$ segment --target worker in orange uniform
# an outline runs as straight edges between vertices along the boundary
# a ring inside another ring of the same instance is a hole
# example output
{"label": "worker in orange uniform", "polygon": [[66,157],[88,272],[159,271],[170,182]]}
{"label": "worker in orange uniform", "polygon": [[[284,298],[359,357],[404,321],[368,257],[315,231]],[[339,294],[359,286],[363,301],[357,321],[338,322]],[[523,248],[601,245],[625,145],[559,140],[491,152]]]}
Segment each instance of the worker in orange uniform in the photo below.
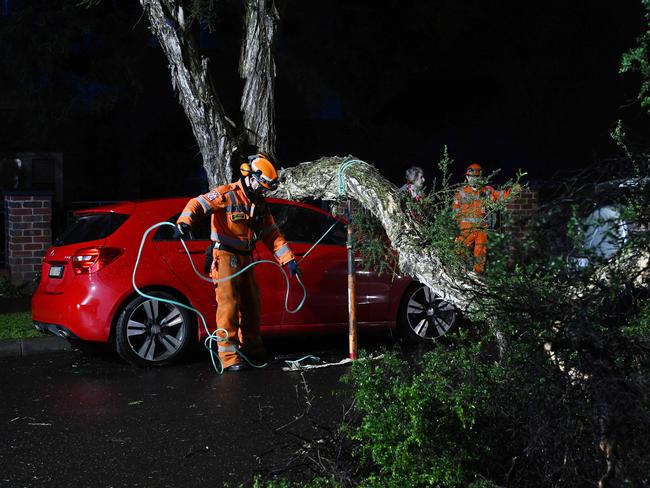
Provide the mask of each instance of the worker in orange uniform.
{"label": "worker in orange uniform", "polygon": [[[189,201],[177,221],[178,235],[187,235],[195,221],[207,215],[211,215],[212,264],[210,276],[215,280],[225,278],[238,272],[253,261],[252,252],[258,239],[262,240],[281,265],[286,265],[291,277],[300,272],[293,254],[275,223],[264,197],[266,191],[276,189],[279,183],[277,172],[270,158],[263,154],[249,157],[249,163],[241,166],[241,178],[236,182],[218,187]],[[249,269],[244,273],[230,280],[215,283],[217,310],[216,316],[217,326],[227,331],[227,336],[219,335],[219,356],[225,371],[241,371],[248,367],[238,352],[240,351],[253,362],[260,363],[265,360],[266,354],[260,335],[260,303],[259,290],[253,269]]]}
{"label": "worker in orange uniform", "polygon": [[481,274],[485,268],[488,238],[488,218],[486,205],[489,199],[493,202],[503,201],[508,198],[512,190],[497,191],[492,186],[482,184],[482,168],[477,162],[469,165],[466,171],[467,185],[463,186],[456,194],[453,201],[453,211],[460,228],[460,233],[455,240],[463,244],[476,260],[472,270]]}

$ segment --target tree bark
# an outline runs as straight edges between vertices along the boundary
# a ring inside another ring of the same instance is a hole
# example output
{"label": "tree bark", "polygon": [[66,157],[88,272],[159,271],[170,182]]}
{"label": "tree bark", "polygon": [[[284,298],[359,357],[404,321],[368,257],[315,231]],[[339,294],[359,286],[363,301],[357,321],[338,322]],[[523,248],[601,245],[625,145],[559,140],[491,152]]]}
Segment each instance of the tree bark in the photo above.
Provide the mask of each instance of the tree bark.
{"label": "tree bark", "polygon": [[241,76],[245,81],[241,102],[241,109],[247,142],[275,158],[276,129],[275,124],[275,85],[276,69],[273,56],[273,47],[279,16],[273,0],[246,0],[245,4],[246,8],[244,23],[245,36],[241,51],[239,71]]}
{"label": "tree bark", "polygon": [[228,120],[208,72],[208,59],[201,56],[195,43],[182,5],[172,0],[139,0],[149,20],[151,30],[156,36],[168,61],[173,86],[189,120],[200,151],[211,187],[231,181],[232,173],[230,161],[236,147],[234,131]]}
{"label": "tree bark", "polygon": [[[397,187],[384,178],[375,168],[369,165],[354,165],[345,171],[343,178],[346,193],[374,215],[381,222],[397,255],[400,268],[403,274],[413,277],[430,288],[443,299],[466,311],[472,308],[472,297],[482,284],[477,274],[469,271],[456,272],[445,267],[439,258],[424,239],[419,229],[419,224],[404,210],[401,196]],[[342,196],[339,191],[339,167],[352,157],[325,157],[313,162],[307,162],[280,171],[281,185],[272,196],[289,199],[318,198],[336,200]]]}

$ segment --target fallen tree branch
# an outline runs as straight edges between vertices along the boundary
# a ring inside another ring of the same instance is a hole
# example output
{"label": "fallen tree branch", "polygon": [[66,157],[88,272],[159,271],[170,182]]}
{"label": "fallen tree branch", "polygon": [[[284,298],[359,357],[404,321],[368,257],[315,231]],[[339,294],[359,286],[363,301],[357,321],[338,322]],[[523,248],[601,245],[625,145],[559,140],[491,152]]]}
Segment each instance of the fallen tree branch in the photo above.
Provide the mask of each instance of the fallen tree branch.
{"label": "fallen tree branch", "polygon": [[[472,306],[472,298],[478,289],[483,286],[477,274],[470,271],[457,271],[447,267],[422,235],[419,224],[405,211],[398,188],[383,177],[376,168],[370,165],[356,165],[348,168],[343,176],[346,194],[357,202],[380,221],[397,255],[401,272],[423,283],[444,300],[464,311],[470,310]],[[281,186],[272,196],[276,197],[297,200],[308,198],[335,200],[340,198],[338,177],[340,165],[352,157],[323,157],[316,161],[303,163],[280,171]]]}

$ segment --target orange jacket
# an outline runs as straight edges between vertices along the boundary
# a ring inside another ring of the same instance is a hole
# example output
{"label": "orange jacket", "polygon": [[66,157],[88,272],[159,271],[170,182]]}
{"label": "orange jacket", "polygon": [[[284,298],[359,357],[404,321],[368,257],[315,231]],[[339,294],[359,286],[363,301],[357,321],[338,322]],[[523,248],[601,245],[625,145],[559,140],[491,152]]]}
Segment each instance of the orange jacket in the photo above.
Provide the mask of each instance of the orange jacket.
{"label": "orange jacket", "polygon": [[486,200],[489,199],[495,202],[507,199],[512,190],[497,191],[492,186],[485,186],[475,189],[468,185],[466,185],[459,190],[456,194],[453,201],[453,210],[461,229],[475,228],[484,229],[488,227],[487,216]]}
{"label": "orange jacket", "polygon": [[283,265],[295,258],[279,229],[276,225],[264,197],[251,202],[243,187],[241,181],[217,187],[207,193],[191,199],[186,205],[176,223],[182,222],[191,226],[195,219],[199,219],[207,215],[211,215],[211,238],[216,249],[238,252],[249,252],[253,250],[257,240],[262,240],[273,254],[279,263]]}

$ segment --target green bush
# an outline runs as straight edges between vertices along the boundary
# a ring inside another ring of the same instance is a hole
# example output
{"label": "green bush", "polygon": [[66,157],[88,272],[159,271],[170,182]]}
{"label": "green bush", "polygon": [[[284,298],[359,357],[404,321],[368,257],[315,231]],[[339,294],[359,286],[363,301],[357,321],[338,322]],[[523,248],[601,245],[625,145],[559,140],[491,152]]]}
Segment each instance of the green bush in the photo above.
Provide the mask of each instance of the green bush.
{"label": "green bush", "polygon": [[[477,420],[488,407],[490,386],[499,382],[499,367],[480,361],[480,344],[463,341],[465,347],[448,349],[437,345],[416,365],[410,365],[394,353],[386,352],[381,360],[372,360],[365,355],[355,364],[347,379],[354,387],[355,408],[363,415],[359,425],[350,430],[351,438],[357,441],[360,459],[377,468],[359,484],[368,487],[464,486],[467,481],[467,468],[473,460],[485,455],[483,447],[476,444],[478,433],[476,429]],[[474,389],[474,383],[482,386]]]}

